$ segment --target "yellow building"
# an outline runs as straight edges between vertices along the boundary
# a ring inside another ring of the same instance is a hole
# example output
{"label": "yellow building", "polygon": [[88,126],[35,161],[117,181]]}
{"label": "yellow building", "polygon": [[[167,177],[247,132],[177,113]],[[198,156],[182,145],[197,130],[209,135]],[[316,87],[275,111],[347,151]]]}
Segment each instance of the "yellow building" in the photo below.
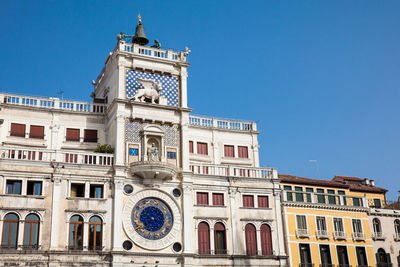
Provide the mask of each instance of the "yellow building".
{"label": "yellow building", "polygon": [[289,256],[289,266],[298,267],[307,267],[318,266],[331,267],[335,266],[346,267],[352,266],[357,267],[375,266],[375,258],[368,217],[369,207],[380,207],[386,204],[385,196],[386,190],[375,186],[373,180],[361,179],[356,177],[336,176],[331,180],[317,180],[288,175],[279,175],[283,192],[282,205],[282,213],[284,224],[286,250]]}

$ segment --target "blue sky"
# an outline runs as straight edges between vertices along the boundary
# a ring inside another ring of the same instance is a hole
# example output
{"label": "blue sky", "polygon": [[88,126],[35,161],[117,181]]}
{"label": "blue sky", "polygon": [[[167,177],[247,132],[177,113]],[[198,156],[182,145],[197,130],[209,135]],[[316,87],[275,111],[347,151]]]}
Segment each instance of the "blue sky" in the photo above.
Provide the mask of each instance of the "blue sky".
{"label": "blue sky", "polygon": [[[318,1],[96,1],[31,1],[3,0],[0,4],[0,52],[0,91],[41,96],[56,96],[59,90],[65,91],[64,98],[90,101],[91,82],[103,68],[105,59],[116,43],[116,34],[120,32],[133,33],[137,22],[137,12],[141,12],[147,35],[151,40],[158,39],[165,49],[183,50],[186,45],[191,48],[188,86],[189,104],[196,114],[258,121],[261,165],[278,168],[281,173],[313,178],[331,179],[335,175],[344,175],[375,179],[376,185],[390,189],[388,198],[393,200],[398,197],[400,165],[399,117],[400,111],[400,34],[400,1]],[[319,174],[315,163],[308,160],[318,160]]]}

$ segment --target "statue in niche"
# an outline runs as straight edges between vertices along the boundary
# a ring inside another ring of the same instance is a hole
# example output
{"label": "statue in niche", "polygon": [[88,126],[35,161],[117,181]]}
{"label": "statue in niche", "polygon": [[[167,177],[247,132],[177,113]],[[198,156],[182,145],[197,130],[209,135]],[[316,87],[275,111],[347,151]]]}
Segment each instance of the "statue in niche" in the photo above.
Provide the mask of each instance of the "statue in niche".
{"label": "statue in niche", "polygon": [[138,89],[134,98],[135,101],[145,102],[145,99],[150,99],[152,104],[156,103],[159,99],[161,90],[162,90],[162,83],[160,82],[156,82],[152,80],[148,79],[144,79],[138,78],[136,79],[141,83],[144,88]]}
{"label": "statue in niche", "polygon": [[151,146],[151,147],[148,148],[148,160],[151,161],[159,161],[159,150],[156,146],[154,142],[153,142]]}

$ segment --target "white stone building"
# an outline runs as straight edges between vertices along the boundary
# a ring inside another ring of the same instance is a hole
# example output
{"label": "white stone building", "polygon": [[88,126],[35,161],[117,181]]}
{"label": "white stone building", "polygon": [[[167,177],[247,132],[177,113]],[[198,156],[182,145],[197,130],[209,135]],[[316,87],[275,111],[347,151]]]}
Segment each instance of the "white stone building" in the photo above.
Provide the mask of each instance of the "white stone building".
{"label": "white stone building", "polygon": [[[187,71],[189,64],[186,60],[190,51],[175,52],[147,46],[143,27],[140,20],[132,43],[126,42],[127,36],[119,35],[117,45],[107,58],[103,69],[94,84],[93,103],[70,101],[53,98],[40,98],[0,93],[0,100],[0,231],[1,237],[0,266],[211,266],[285,266],[287,257],[285,253],[282,231],[279,182],[276,169],[259,167],[258,134],[256,123],[193,116],[187,102]],[[110,153],[97,153],[93,151],[101,144],[109,144],[113,150],[102,150]]]}

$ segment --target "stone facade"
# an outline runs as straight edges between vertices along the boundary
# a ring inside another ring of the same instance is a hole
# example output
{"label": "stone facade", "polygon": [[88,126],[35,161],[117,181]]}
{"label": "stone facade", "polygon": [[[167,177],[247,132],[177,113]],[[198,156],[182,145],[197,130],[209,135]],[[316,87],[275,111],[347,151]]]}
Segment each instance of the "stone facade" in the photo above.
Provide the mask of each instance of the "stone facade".
{"label": "stone facade", "polygon": [[[287,266],[282,227],[279,178],[276,169],[259,167],[257,123],[193,116],[187,104],[188,50],[177,52],[127,43],[120,37],[117,45],[107,58],[103,69],[94,84],[94,103],[89,103],[47,98],[37,98],[4,94],[0,94],[0,139],[2,143],[0,154],[0,217],[1,249],[0,266],[229,266]],[[109,153],[94,153],[100,144],[109,144],[114,150]],[[136,99],[138,92],[145,96]]]}

